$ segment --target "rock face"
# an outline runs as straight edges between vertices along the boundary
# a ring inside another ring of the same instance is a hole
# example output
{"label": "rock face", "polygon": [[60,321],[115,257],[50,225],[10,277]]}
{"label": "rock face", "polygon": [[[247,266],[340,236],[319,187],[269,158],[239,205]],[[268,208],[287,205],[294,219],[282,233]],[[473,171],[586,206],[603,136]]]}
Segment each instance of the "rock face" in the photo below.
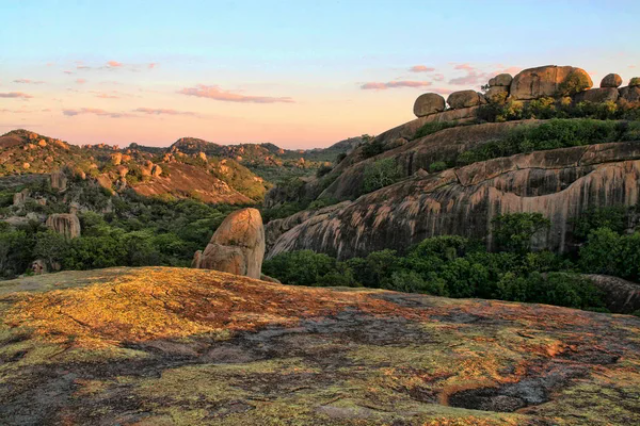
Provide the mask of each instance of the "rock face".
{"label": "rock face", "polygon": [[27,187],[21,191],[17,193],[14,194],[13,199],[13,206],[19,207],[23,206],[25,202],[28,198],[30,195],[30,191]]}
{"label": "rock face", "polygon": [[447,99],[447,102],[452,109],[457,109],[473,107],[477,106],[481,104],[483,100],[480,94],[472,90],[464,90],[451,93]]}
{"label": "rock face", "polygon": [[265,252],[265,232],[260,212],[256,209],[248,208],[233,212],[227,217],[216,231],[197,262],[197,252],[194,261],[197,268],[206,269],[212,269],[253,278],[260,279],[262,263]]}
{"label": "rock face", "polygon": [[618,88],[622,83],[622,79],[620,75],[614,73],[610,73],[603,78],[600,84],[601,89],[602,88]]}
{"label": "rock face", "polygon": [[51,214],[46,221],[46,226],[60,234],[64,235],[68,239],[72,239],[80,236],[81,232],[81,226],[78,217],[74,214]]}
{"label": "rock face", "polygon": [[418,117],[422,117],[441,112],[445,110],[445,100],[441,95],[433,93],[428,93],[420,96],[416,99],[414,106],[414,114]]}
{"label": "rock face", "polygon": [[613,312],[620,313],[630,314],[640,310],[640,285],[617,277],[602,275],[586,275],[597,287],[604,291],[605,295],[605,301],[609,310]]}
{"label": "rock face", "polygon": [[593,84],[587,72],[582,69],[569,66],[543,66],[541,67],[526,69],[522,71],[514,77],[510,87],[510,94],[513,99],[518,100],[530,100],[545,97],[553,97],[557,95],[562,84],[573,75],[583,77],[589,82],[587,89],[593,86]]}
{"label": "rock face", "polygon": [[491,247],[492,239],[490,223],[495,215],[513,212],[539,212],[552,221],[551,229],[534,243],[535,247],[564,251],[573,247],[572,220],[590,208],[623,205],[631,206],[637,204],[640,194],[640,144],[632,142],[594,145],[521,154],[472,164],[464,167],[431,174],[425,178],[411,178],[360,197],[350,205],[321,217],[312,217],[279,236],[267,257],[286,251],[309,249],[334,255],[341,259],[365,255],[372,251],[388,248],[403,250],[410,245],[432,236],[451,234],[483,239]]}
{"label": "rock face", "polygon": [[610,88],[600,88],[588,90],[577,94],[574,99],[576,103],[585,101],[593,103],[600,103],[608,101],[616,102],[620,95],[618,89],[609,87]]}
{"label": "rock face", "polygon": [[58,171],[50,174],[50,182],[51,188],[61,192],[65,191],[67,187],[67,179],[66,174],[62,171]]}
{"label": "rock face", "polygon": [[628,102],[640,102],[640,87],[636,86],[628,86],[620,89],[620,98]]}

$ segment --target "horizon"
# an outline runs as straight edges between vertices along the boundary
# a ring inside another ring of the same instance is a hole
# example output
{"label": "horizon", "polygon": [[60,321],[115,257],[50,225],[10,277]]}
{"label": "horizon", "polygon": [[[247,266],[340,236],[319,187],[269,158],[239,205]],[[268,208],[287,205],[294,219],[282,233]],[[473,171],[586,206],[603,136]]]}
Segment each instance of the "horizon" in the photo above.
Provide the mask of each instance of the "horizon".
{"label": "horizon", "polygon": [[[0,135],[21,127],[77,145],[90,144],[168,146],[182,137],[194,137],[222,145],[271,143],[286,149],[324,148],[345,139],[365,134],[377,134],[413,119],[412,104],[421,93],[436,92],[445,95],[455,90],[479,89],[493,75],[506,71],[514,75],[521,69],[550,64],[579,66],[589,72],[596,88],[601,78],[612,71],[621,75],[625,84],[640,72],[640,47],[635,45],[634,20],[640,11],[640,4],[626,0],[605,5],[580,2],[494,2],[487,4],[461,1],[443,4],[404,0],[397,2],[349,2],[318,5],[310,1],[181,2],[181,8],[172,8],[168,2],[158,2],[150,9],[145,2],[115,1],[107,5],[87,2],[26,1],[2,6],[5,24],[0,28],[0,37],[6,41],[0,61]],[[546,4],[554,14],[532,19],[544,13]],[[575,7],[580,7],[580,21],[575,20]]]}

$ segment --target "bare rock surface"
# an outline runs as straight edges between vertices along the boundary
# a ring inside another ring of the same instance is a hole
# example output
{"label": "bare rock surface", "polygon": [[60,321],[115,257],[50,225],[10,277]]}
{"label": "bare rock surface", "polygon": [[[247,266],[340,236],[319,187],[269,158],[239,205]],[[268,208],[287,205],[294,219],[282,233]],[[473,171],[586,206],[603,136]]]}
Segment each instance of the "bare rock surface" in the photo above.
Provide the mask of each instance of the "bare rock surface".
{"label": "bare rock surface", "polygon": [[12,426],[61,425],[298,425],[369,426],[450,425],[534,426],[567,425],[640,425],[640,345],[640,318],[581,311],[545,305],[511,303],[492,300],[454,299],[367,289],[339,289],[286,286],[213,271],[195,269],[148,267],[65,272],[28,277],[0,283],[0,424]]}
{"label": "bare rock surface", "polygon": [[71,239],[79,237],[81,233],[81,229],[80,222],[77,215],[68,213],[70,214],[53,214],[48,217],[46,221],[46,226],[69,239]]}
{"label": "bare rock surface", "polygon": [[552,97],[557,96],[562,84],[568,80],[574,74],[586,79],[590,83],[587,88],[591,88],[593,84],[590,77],[587,72],[580,68],[568,66],[542,66],[523,70],[514,77],[510,87],[510,94],[513,99],[518,100],[528,100],[546,97]]}

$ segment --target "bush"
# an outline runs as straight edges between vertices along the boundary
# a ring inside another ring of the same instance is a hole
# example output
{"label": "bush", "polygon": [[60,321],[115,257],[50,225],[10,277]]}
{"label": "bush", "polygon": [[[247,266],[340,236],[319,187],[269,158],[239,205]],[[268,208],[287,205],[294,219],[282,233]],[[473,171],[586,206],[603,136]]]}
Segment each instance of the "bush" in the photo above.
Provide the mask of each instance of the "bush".
{"label": "bush", "polygon": [[320,178],[326,175],[332,171],[333,169],[331,166],[323,165],[319,167],[316,172],[316,177],[319,178]]}
{"label": "bush", "polygon": [[582,72],[572,71],[567,77],[558,87],[558,96],[571,96],[583,91],[588,90],[591,86],[591,82],[589,78],[586,74]]}
{"label": "bush", "polygon": [[336,158],[336,164],[338,164],[342,162],[347,156],[347,153],[340,153]]}
{"label": "bush", "polygon": [[574,228],[573,235],[580,241],[585,241],[591,232],[599,228],[607,228],[616,233],[621,234],[626,230],[629,218],[629,213],[627,208],[623,206],[617,206],[615,207],[608,207],[596,209],[591,209],[573,221]]}
{"label": "bush", "polygon": [[310,250],[297,251],[284,253],[264,262],[262,269],[264,274],[278,279],[283,282],[288,284],[312,286],[317,285],[321,282],[323,277],[336,271],[336,260],[325,254],[316,253]]}
{"label": "bush", "polygon": [[394,158],[385,158],[365,165],[364,174],[364,191],[368,193],[392,184],[398,181],[402,178],[402,173]]}
{"label": "bush", "polygon": [[429,172],[433,173],[445,170],[449,168],[449,167],[446,162],[442,161],[438,161],[430,164],[429,168]]}
{"label": "bush", "polygon": [[512,213],[497,216],[492,220],[494,247],[498,250],[523,254],[528,253],[531,249],[532,238],[537,234],[547,230],[550,226],[550,221],[539,213]]}
{"label": "bush", "polygon": [[629,86],[631,87],[640,86],[640,77],[634,77],[630,79]]}
{"label": "bush", "polygon": [[632,235],[620,235],[608,228],[600,228],[590,232],[586,245],[580,248],[579,254],[580,258],[580,266],[583,271],[590,273],[612,275],[631,280],[636,281],[640,278],[640,234],[636,233]]}
{"label": "bush", "polygon": [[385,151],[384,144],[381,139],[376,138],[367,142],[362,144],[362,154],[365,159],[373,157],[382,153]]}
{"label": "bush", "polygon": [[417,130],[413,138],[415,140],[437,132],[445,129],[458,126],[458,122],[452,121],[454,122],[430,122],[426,123]]}

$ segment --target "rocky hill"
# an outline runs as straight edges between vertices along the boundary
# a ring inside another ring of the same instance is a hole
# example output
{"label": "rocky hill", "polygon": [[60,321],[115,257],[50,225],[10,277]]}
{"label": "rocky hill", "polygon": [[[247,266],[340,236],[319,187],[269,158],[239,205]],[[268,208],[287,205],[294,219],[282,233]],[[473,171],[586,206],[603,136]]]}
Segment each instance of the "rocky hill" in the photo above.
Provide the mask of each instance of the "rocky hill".
{"label": "rocky hill", "polygon": [[615,73],[604,78],[600,88],[594,89],[587,73],[579,68],[548,66],[525,70],[514,77],[503,73],[489,81],[483,94],[470,90],[452,93],[446,101],[438,94],[424,94],[415,101],[414,110],[418,118],[381,134],[357,148],[327,174],[302,184],[293,192],[277,186],[266,195],[265,206],[273,209],[303,199],[328,207],[273,221],[267,227],[270,255],[307,248],[344,259],[387,248],[402,250],[431,236],[455,234],[482,240],[491,248],[491,220],[500,214],[516,212],[539,212],[552,221],[552,227],[534,243],[539,248],[549,248],[561,252],[573,249],[573,220],[590,209],[614,206],[636,206],[640,192],[639,158],[640,126],[640,79],[632,79],[630,86],[618,88],[622,81]]}
{"label": "rocky hill", "polygon": [[5,282],[0,285],[0,423],[27,425],[58,424],[198,425],[297,424],[349,425],[625,425],[640,424],[640,350],[637,343],[640,319],[553,307],[481,300],[458,300],[375,290],[348,290],[284,286],[212,271],[171,268],[114,268],[84,272],[66,272]]}

